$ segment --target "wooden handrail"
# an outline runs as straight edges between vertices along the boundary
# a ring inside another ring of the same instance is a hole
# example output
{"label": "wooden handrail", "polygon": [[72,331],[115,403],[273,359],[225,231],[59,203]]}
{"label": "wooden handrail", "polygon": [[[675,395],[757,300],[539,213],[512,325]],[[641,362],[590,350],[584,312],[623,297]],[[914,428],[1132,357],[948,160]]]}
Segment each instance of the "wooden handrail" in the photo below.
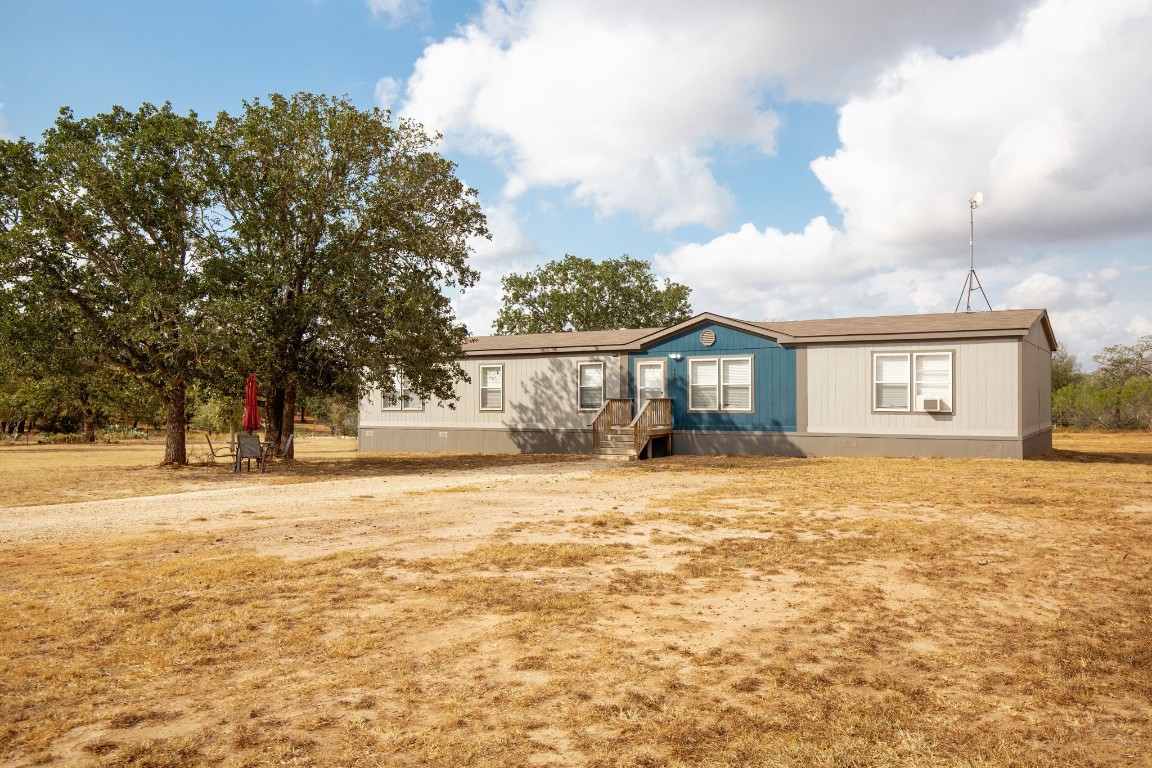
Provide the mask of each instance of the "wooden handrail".
{"label": "wooden handrail", "polygon": [[623,398],[608,398],[597,412],[592,423],[594,444],[598,448],[602,445],[608,430],[613,427],[628,424],[631,417],[632,403],[631,399]]}
{"label": "wooden handrail", "polygon": [[671,398],[652,398],[647,400],[639,412],[629,425],[633,429],[634,441],[634,449],[637,457],[654,434],[670,434],[672,427]]}

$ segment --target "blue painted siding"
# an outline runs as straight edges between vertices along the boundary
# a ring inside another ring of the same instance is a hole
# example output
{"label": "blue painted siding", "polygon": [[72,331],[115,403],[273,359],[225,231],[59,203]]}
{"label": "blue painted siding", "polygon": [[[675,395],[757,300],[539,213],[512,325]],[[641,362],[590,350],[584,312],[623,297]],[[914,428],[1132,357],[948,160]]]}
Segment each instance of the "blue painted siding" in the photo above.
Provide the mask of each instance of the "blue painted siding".
{"label": "blue painted siding", "polygon": [[[631,398],[636,397],[635,364],[638,359],[661,359],[665,361],[668,381],[668,395],[673,399],[673,421],[677,429],[698,429],[720,431],[762,431],[795,432],[797,428],[796,408],[796,354],[794,349],[787,349],[768,339],[714,324],[703,324],[646,348],[643,352],[629,356],[628,391]],[[749,413],[721,412],[688,412],[688,358],[693,357],[718,357],[753,355],[753,411]],[[709,328],[717,335],[713,346],[705,347],[700,341],[700,333]],[[678,361],[667,358],[670,353],[680,353],[684,358]]]}

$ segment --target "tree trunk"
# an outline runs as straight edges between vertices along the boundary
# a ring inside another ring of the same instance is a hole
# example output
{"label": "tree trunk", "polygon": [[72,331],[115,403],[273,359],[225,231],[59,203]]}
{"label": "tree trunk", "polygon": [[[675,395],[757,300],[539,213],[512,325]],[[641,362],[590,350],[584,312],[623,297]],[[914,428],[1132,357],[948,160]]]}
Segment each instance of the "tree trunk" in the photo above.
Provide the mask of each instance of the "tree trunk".
{"label": "tree trunk", "polygon": [[266,422],[265,441],[273,443],[278,451],[281,444],[285,409],[285,389],[281,384],[271,388],[267,396],[265,409],[266,415]]}
{"label": "tree trunk", "polygon": [[179,381],[168,388],[163,394],[166,428],[166,441],[164,465],[187,465],[186,440],[186,385],[183,381]]}
{"label": "tree trunk", "polygon": [[90,397],[86,388],[82,386],[79,390],[77,397],[83,421],[83,437],[82,439],[84,443],[96,443],[95,430],[95,415],[93,410],[90,405]]}
{"label": "tree trunk", "polygon": [[276,455],[291,459],[294,458],[294,444],[286,453],[282,449],[289,436],[294,434],[294,419],[297,390],[295,385],[291,385],[286,388],[284,400],[284,412],[287,416],[286,423],[282,424],[282,437],[276,446]]}

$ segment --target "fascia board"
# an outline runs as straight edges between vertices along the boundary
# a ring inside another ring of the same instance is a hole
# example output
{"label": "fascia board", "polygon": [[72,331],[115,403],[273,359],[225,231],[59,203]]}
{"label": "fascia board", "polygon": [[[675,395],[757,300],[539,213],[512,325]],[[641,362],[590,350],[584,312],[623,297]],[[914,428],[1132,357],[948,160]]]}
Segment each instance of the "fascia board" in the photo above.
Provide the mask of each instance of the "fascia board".
{"label": "fascia board", "polygon": [[860,343],[873,342],[928,341],[949,341],[982,338],[1022,338],[1027,336],[1028,330],[1013,330],[992,330],[959,332],[953,331],[940,331],[916,333],[884,334],[832,335],[823,336],[801,337],[800,342],[806,344]]}

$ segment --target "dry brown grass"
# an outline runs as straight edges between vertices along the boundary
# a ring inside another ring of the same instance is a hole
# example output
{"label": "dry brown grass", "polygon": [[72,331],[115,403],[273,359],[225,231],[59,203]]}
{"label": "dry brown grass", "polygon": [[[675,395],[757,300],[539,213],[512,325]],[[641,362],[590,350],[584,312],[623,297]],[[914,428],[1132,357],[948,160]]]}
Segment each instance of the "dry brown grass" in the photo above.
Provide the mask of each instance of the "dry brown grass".
{"label": "dry brown grass", "polygon": [[[0,556],[0,764],[299,766],[426,765],[531,766],[1085,766],[1152,765],[1152,436],[1061,435],[1056,453],[1040,461],[676,458],[637,465],[523,492],[472,481],[412,498],[413,513],[447,503],[476,518],[473,534],[425,532],[455,553],[416,557],[393,545],[289,559],[207,539],[144,534],[131,541],[102,540],[22,546]],[[525,518],[514,530],[481,524],[489,509]]]}
{"label": "dry brown grass", "polygon": [[354,438],[307,438],[295,442],[296,461],[270,460],[266,474],[246,471],[236,475],[227,459],[212,460],[203,437],[189,436],[188,447],[189,466],[163,467],[164,442],[155,440],[89,445],[64,444],[50,445],[0,443],[0,506],[12,507],[123,498],[214,489],[254,484],[275,485],[316,482],[342,478],[431,473],[516,466],[521,464],[572,460],[570,456],[532,456],[436,454],[357,454]]}

